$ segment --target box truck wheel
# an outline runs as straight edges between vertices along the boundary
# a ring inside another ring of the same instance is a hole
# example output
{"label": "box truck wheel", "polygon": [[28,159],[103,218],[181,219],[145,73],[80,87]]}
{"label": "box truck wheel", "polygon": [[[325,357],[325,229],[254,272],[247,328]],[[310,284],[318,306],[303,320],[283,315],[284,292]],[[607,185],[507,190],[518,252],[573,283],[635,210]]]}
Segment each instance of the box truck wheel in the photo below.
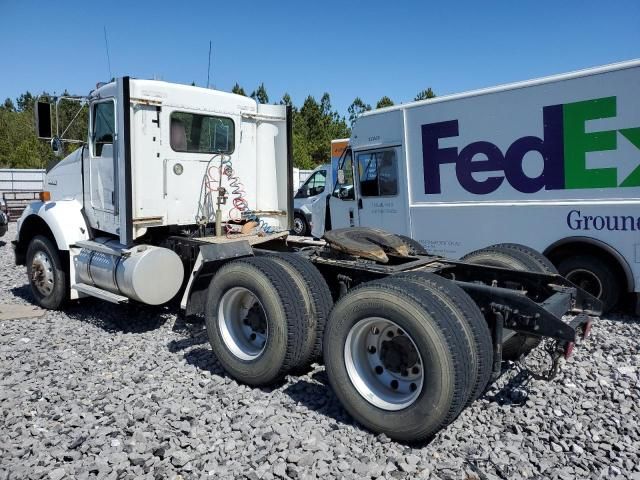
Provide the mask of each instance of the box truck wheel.
{"label": "box truck wheel", "polygon": [[477,305],[465,291],[450,281],[437,275],[426,272],[405,272],[397,275],[396,278],[406,278],[416,283],[441,299],[450,309],[454,311],[457,322],[467,338],[467,342],[470,346],[471,355],[472,387],[468,403],[475,401],[484,391],[490,379],[492,369],[493,353],[493,346],[490,329],[482,313]]}
{"label": "box truck wheel", "polygon": [[303,214],[295,213],[294,216],[293,227],[293,231],[295,235],[303,236],[307,236],[310,232],[309,226],[307,221]]}
{"label": "box truck wheel", "polygon": [[207,333],[214,353],[225,370],[236,379],[250,385],[268,385],[284,377],[291,369],[299,364],[304,352],[306,320],[304,302],[293,278],[285,268],[268,258],[249,258],[230,262],[220,268],[208,287],[205,315]]}
{"label": "box truck wheel", "polygon": [[404,441],[420,441],[428,438],[454,419],[465,405],[470,394],[471,383],[470,356],[463,333],[457,326],[454,312],[437,296],[408,279],[388,278],[366,283],[350,291],[333,308],[324,335],[324,358],[328,377],[333,390],[348,412],[360,423],[370,430],[384,433],[394,439]]}
{"label": "box truck wheel", "polygon": [[620,293],[620,283],[615,273],[609,265],[596,256],[584,254],[567,257],[558,264],[558,271],[568,280],[600,299],[603,303],[603,311],[608,312],[617,304]]}
{"label": "box truck wheel", "polygon": [[[557,274],[558,272],[548,259],[534,249],[523,245],[511,243],[493,245],[470,253],[464,256],[462,260],[469,263],[543,273]],[[507,360],[516,360],[540,344],[540,338],[517,333],[504,342],[502,349],[502,357]]]}
{"label": "box truck wheel", "polygon": [[68,297],[68,286],[67,275],[63,267],[58,249],[46,236],[35,236],[28,245],[26,259],[27,272],[31,290],[37,302],[41,307],[54,310],[61,309]]}
{"label": "box truck wheel", "polygon": [[285,268],[295,281],[304,300],[306,314],[309,318],[305,342],[304,352],[300,364],[296,369],[306,369],[312,362],[321,358],[322,352],[322,340],[327,319],[333,306],[333,301],[331,293],[326,281],[317,268],[307,259],[293,253],[283,253],[279,254],[269,254],[267,258],[271,259]]}
{"label": "box truck wheel", "polygon": [[407,236],[395,234],[397,235],[407,247],[410,255],[427,255],[428,253],[426,249],[417,241]]}

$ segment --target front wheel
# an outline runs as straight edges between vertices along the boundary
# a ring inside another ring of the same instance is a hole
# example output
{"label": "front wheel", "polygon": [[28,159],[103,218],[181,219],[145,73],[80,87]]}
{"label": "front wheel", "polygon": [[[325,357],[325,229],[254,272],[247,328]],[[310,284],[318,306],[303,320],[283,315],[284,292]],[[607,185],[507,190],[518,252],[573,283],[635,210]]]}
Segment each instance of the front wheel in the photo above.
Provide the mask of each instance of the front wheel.
{"label": "front wheel", "polygon": [[53,310],[58,310],[63,306],[68,297],[67,276],[61,262],[59,251],[48,238],[41,236],[36,236],[30,242],[27,250],[26,263],[29,282],[33,296],[41,307]]}
{"label": "front wheel", "polygon": [[299,214],[294,214],[293,230],[292,228],[294,234],[300,236],[307,236],[309,233],[309,226],[306,220],[303,215]]}

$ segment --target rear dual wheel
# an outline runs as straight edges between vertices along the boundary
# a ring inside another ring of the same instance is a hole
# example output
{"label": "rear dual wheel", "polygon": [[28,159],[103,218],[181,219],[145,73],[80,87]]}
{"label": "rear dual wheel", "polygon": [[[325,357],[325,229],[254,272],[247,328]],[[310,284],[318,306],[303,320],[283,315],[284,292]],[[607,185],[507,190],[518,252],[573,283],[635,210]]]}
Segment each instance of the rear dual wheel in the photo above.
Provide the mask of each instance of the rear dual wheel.
{"label": "rear dual wheel", "polygon": [[324,359],[330,383],[345,408],[357,421],[373,431],[382,432],[395,439],[405,441],[419,441],[430,437],[453,420],[476,393],[479,375],[485,378],[486,372],[478,373],[477,349],[462,326],[467,321],[452,304],[451,300],[428,281],[395,276],[364,284],[345,295],[334,307],[325,331],[324,342]]}
{"label": "rear dual wheel", "polygon": [[[307,260],[286,254],[276,256],[251,258],[233,261],[221,267],[209,285],[205,316],[207,331],[212,350],[223,367],[229,374],[241,382],[256,386],[274,383],[293,370],[307,367],[312,360],[319,355],[316,338],[319,331],[323,330],[327,313],[330,308],[327,304],[330,294],[322,276],[315,270],[318,278],[314,277],[312,269],[316,269]],[[313,286],[307,276],[316,279]]]}

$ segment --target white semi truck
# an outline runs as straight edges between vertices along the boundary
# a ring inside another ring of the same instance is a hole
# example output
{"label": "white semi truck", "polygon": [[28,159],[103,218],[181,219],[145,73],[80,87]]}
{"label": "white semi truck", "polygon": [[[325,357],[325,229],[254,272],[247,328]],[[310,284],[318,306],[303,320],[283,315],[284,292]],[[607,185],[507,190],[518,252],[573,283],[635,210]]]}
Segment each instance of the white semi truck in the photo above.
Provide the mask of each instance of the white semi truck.
{"label": "white semi truck", "polygon": [[415,239],[431,254],[464,259],[470,252],[500,242],[522,243],[544,253],[565,277],[603,300],[606,309],[612,308],[624,295],[635,294],[635,305],[640,314],[640,96],[640,61],[631,61],[582,71],[452,95],[366,112],[355,123],[347,152],[333,161],[333,172],[341,176],[326,202],[315,202],[312,214],[313,236],[321,237],[326,229],[359,226],[380,228]]}
{"label": "white semi truck", "polygon": [[[213,352],[228,374],[250,385],[267,385],[323,357],[330,383],[347,410],[364,426],[403,441],[428,438],[455,418],[500,373],[502,358],[524,354],[536,340],[547,338],[554,366],[562,355],[568,356],[577,340],[588,333],[592,317],[599,314],[602,302],[551,271],[543,256],[525,246],[499,245],[484,252],[486,263],[498,261],[502,268],[414,253],[411,242],[379,230],[357,228],[331,231],[320,241],[288,234],[293,218],[291,116],[288,107],[258,104],[250,98],[202,88],[124,77],[98,87],[85,98],[75,98],[90,109],[87,141],[48,171],[41,199],[27,207],[19,220],[14,245],[17,264],[25,265],[34,300],[47,309],[61,309],[70,301],[89,296],[117,304],[136,301],[155,306],[178,298],[184,316],[203,316]],[[66,143],[52,132],[51,104],[37,103],[38,131],[59,153]]]}

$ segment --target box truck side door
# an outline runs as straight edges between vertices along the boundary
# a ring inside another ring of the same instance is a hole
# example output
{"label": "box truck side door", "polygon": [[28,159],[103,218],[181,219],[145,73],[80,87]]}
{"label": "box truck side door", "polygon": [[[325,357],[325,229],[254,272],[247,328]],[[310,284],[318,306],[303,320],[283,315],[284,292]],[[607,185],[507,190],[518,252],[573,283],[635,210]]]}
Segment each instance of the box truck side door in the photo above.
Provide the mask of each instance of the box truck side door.
{"label": "box truck side door", "polygon": [[402,234],[407,234],[405,209],[403,207],[407,202],[407,193],[400,176],[401,169],[399,163],[402,156],[401,147],[387,147],[379,149],[355,152],[357,173],[357,190],[359,210],[358,215],[359,225],[364,227],[381,228],[393,233]]}
{"label": "box truck side door", "polygon": [[334,189],[329,200],[329,204],[331,224],[331,229],[350,227],[358,225],[358,211],[354,179],[354,173],[353,158],[351,150],[347,150],[339,162],[336,174],[336,180]]}

